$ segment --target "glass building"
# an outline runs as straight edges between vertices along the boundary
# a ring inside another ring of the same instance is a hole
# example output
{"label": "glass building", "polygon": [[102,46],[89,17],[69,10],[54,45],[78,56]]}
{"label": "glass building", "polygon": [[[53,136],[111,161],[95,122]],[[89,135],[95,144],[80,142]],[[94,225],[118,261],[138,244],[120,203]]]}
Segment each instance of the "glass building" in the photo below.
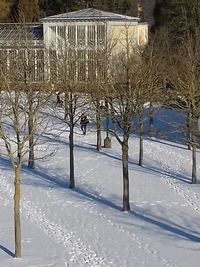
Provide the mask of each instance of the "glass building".
{"label": "glass building", "polygon": [[40,23],[35,25],[28,24],[24,25],[8,24],[0,24],[0,59],[1,69],[11,73],[13,68],[20,68],[19,64],[23,59],[28,63],[29,75],[33,82],[38,82],[43,80],[44,78],[49,79],[61,78],[63,74],[67,75],[70,79],[82,82],[96,78],[103,79],[105,75],[105,70],[106,66],[105,59],[107,53],[114,55],[122,52],[125,48],[128,39],[132,48],[143,46],[148,43],[148,24],[142,21],[137,17],[127,16],[98,10],[91,8],[48,17],[41,19]]}

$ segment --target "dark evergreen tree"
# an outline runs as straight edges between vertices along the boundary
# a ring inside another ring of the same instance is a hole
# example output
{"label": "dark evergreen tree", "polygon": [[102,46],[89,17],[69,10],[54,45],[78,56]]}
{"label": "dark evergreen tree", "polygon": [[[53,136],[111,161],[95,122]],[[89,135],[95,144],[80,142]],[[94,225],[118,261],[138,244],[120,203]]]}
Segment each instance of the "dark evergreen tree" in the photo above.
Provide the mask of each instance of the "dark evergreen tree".
{"label": "dark evergreen tree", "polygon": [[131,1],[129,0],[124,0],[124,2],[123,0],[119,6],[119,12],[123,14],[130,14],[131,10]]}
{"label": "dark evergreen tree", "polygon": [[64,13],[74,11],[80,9],[86,8],[87,7],[91,7],[93,1],[89,0],[48,0],[43,0],[39,1],[40,12],[40,16],[47,16]]}
{"label": "dark evergreen tree", "polygon": [[166,27],[168,30],[170,37],[179,38],[184,38],[189,34],[194,34],[197,27],[199,27],[200,23],[200,4],[199,0],[157,0],[155,6],[154,12],[155,24],[155,28],[162,27]]}
{"label": "dark evergreen tree", "polygon": [[132,1],[130,0],[100,0],[102,1],[96,0],[45,0],[41,0],[39,1],[40,11],[40,16],[47,16],[55,14],[63,13],[77,10],[85,8],[93,8],[107,11],[111,12],[115,12],[125,14],[130,14],[131,12],[131,7],[132,7],[136,6],[137,0]]}

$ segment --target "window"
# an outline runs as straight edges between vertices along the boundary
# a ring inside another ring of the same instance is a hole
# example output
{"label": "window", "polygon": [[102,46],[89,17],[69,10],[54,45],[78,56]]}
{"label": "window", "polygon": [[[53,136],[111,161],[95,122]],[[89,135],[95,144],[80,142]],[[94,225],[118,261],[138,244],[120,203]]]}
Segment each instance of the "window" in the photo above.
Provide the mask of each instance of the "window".
{"label": "window", "polygon": [[62,50],[64,44],[65,45],[66,43],[66,27],[64,26],[57,26],[57,48]]}
{"label": "window", "polygon": [[86,27],[82,25],[81,26],[77,26],[77,45],[80,46],[84,46],[86,42]]}
{"label": "window", "polygon": [[76,53],[74,49],[69,49],[68,54],[68,62],[69,74],[69,78],[73,81],[77,80],[76,79],[76,66],[77,62],[76,57]]}
{"label": "window", "polygon": [[105,45],[106,33],[105,25],[97,25],[97,45]]}
{"label": "window", "polygon": [[44,51],[42,50],[37,50],[37,54],[36,58],[37,58],[36,66],[37,72],[36,81],[41,82],[44,80]]}
{"label": "window", "polygon": [[95,46],[96,33],[95,35],[96,31],[95,33],[95,25],[89,25],[87,31],[88,29],[88,34],[87,38],[88,46],[91,47]]}
{"label": "window", "polygon": [[96,57],[95,53],[96,54],[94,50],[88,50],[88,80],[91,81],[95,80],[96,78]]}
{"label": "window", "polygon": [[64,26],[57,26],[57,35],[60,39],[61,38],[65,40],[66,38],[66,27]]}
{"label": "window", "polygon": [[27,72],[26,76],[28,76],[29,81],[34,82],[36,81],[36,51],[34,50],[29,50],[31,51],[27,51],[28,61],[27,69],[25,71]]}
{"label": "window", "polygon": [[50,26],[49,29],[50,30],[49,33],[49,37],[50,43],[54,43],[56,40],[56,26]]}
{"label": "window", "polygon": [[84,50],[79,50],[77,53],[77,57],[78,57],[77,61],[78,65],[77,72],[78,70],[78,81],[85,81],[86,79],[86,51]]}
{"label": "window", "polygon": [[69,43],[71,46],[75,46],[76,44],[76,26],[72,25],[71,25],[69,26],[68,27],[68,39]]}
{"label": "window", "polygon": [[17,50],[12,49],[14,50],[9,50],[8,53],[8,66],[9,74],[11,78],[13,81],[17,79],[18,78],[17,75],[17,71],[18,73],[17,69],[18,65],[17,67]]}
{"label": "window", "polygon": [[[44,51],[41,49],[32,49],[18,48],[20,49],[16,49],[0,50],[0,71],[4,71],[4,75],[8,73],[10,81],[14,82],[18,82],[22,83],[27,82],[34,82],[43,81],[44,79]],[[5,71],[4,67],[3,62],[5,65]]]}
{"label": "window", "polygon": [[0,72],[4,74],[4,76],[7,72],[8,63],[7,62],[7,50],[5,49],[1,49],[0,52]]}
{"label": "window", "polygon": [[102,81],[105,80],[106,76],[106,59],[104,50],[98,50],[97,53],[97,76],[98,80]]}
{"label": "window", "polygon": [[50,50],[49,53],[49,63],[50,67],[49,65],[50,69],[50,79],[54,81],[57,80],[57,54],[55,50]]}
{"label": "window", "polygon": [[27,61],[26,51],[23,49],[21,50],[19,50],[18,53],[18,71],[19,69],[18,74],[19,80],[25,80],[27,79],[26,75]]}

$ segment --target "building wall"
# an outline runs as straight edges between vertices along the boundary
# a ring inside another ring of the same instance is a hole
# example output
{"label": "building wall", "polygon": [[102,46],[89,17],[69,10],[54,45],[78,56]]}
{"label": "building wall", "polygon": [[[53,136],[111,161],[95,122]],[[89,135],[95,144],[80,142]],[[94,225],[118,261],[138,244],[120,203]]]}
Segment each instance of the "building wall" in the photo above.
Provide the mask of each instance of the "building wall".
{"label": "building wall", "polygon": [[[67,45],[72,45],[77,46],[77,48],[82,46],[82,49],[95,48],[102,46],[108,45],[113,46],[115,52],[120,52],[128,43],[133,46],[144,45],[148,42],[148,25],[144,23],[142,25],[136,21],[130,22],[117,22],[113,21],[105,22],[88,22],[84,21],[82,22],[73,22],[63,23],[59,22],[51,23],[44,23],[44,42],[47,49],[52,48],[58,50],[62,43],[63,42],[65,46]],[[92,40],[92,35],[94,39],[94,44],[91,46]],[[72,38],[74,34],[74,43],[73,45]],[[91,33],[94,28],[94,34]]]}
{"label": "building wall", "polygon": [[44,49],[40,48],[28,47],[22,47],[18,46],[10,48],[6,47],[0,47],[0,70],[1,74],[6,75],[10,81],[15,82],[23,82],[30,83],[28,82],[35,83],[41,82],[44,80],[45,66],[45,62]]}
{"label": "building wall", "polygon": [[[23,79],[24,74],[28,80],[32,82],[40,82],[44,79],[60,79],[57,77],[66,76],[75,81],[82,81],[98,79],[103,80],[108,69],[108,52],[111,56],[126,51],[128,45],[129,50],[136,47],[145,45],[148,40],[148,25],[140,23],[136,20],[128,23],[123,21],[83,21],[66,23],[60,22],[43,23],[44,42],[44,46],[38,45],[32,42],[32,45],[24,44],[17,45],[12,42],[9,47],[7,42],[0,47],[0,58],[1,64],[0,68],[7,74],[13,74],[15,69],[17,79]],[[24,64],[21,63],[27,63],[27,67],[23,69]]]}
{"label": "building wall", "polygon": [[112,22],[111,21],[108,25],[108,41],[112,47],[112,53],[119,53],[125,50],[127,46],[127,44],[130,46],[136,46],[137,44],[137,24],[135,23],[126,23],[120,22],[122,23],[116,22],[118,23]]}
{"label": "building wall", "polygon": [[104,63],[108,60],[108,53],[111,55],[115,55],[122,52],[126,53],[127,47],[131,53],[136,47],[145,45],[148,41],[148,24],[139,24],[137,20],[128,23],[123,21],[103,21],[99,22],[93,21],[83,21],[63,23],[59,22],[44,23],[44,44],[47,49],[52,51],[49,55],[50,76],[51,78],[56,69],[63,69],[57,64],[60,62],[66,65],[62,68],[67,70],[69,78],[75,80],[82,82],[83,81],[95,79],[103,80],[109,64]]}
{"label": "building wall", "polygon": [[82,21],[84,22],[77,22],[59,23],[61,22],[55,23],[44,23],[44,41],[46,48],[51,49],[59,49],[60,42],[64,44],[65,46],[68,45],[75,46],[78,48],[82,47],[82,49],[85,49],[91,47],[96,47],[102,45],[100,44],[105,45],[104,40],[105,42],[105,38],[102,36],[107,33],[102,31],[105,24],[103,22],[99,23],[93,22],[88,22]]}

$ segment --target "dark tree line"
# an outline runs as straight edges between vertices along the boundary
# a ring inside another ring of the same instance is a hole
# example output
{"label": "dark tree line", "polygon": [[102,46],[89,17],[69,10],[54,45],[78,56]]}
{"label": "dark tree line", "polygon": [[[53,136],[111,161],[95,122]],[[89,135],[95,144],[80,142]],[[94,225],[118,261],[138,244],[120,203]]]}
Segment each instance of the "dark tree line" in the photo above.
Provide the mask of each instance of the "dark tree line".
{"label": "dark tree line", "polygon": [[132,11],[132,7],[137,4],[135,3],[138,1],[124,0],[100,0],[102,1],[96,0],[46,0],[40,0],[39,3],[41,14],[46,16],[56,14],[74,11],[79,9],[86,8],[94,8],[104,10],[106,11],[117,12],[124,14],[130,14]]}
{"label": "dark tree line", "polygon": [[[33,22],[37,21],[40,17],[43,17],[63,13],[69,12],[85,8],[93,8],[123,14],[137,16],[137,6],[138,0],[130,1],[132,0],[104,0],[98,1],[100,0],[0,0],[0,21],[3,22],[19,22],[17,21]],[[149,1],[142,1],[145,7],[146,5],[148,10],[148,4],[145,3]],[[151,2],[155,0],[150,1]]]}
{"label": "dark tree line", "polygon": [[197,0],[156,0],[154,11],[155,28],[166,27],[171,38],[175,39],[186,38],[188,37],[188,33],[195,36],[195,29],[199,26],[200,22],[200,16],[199,18],[200,10],[200,2]]}

